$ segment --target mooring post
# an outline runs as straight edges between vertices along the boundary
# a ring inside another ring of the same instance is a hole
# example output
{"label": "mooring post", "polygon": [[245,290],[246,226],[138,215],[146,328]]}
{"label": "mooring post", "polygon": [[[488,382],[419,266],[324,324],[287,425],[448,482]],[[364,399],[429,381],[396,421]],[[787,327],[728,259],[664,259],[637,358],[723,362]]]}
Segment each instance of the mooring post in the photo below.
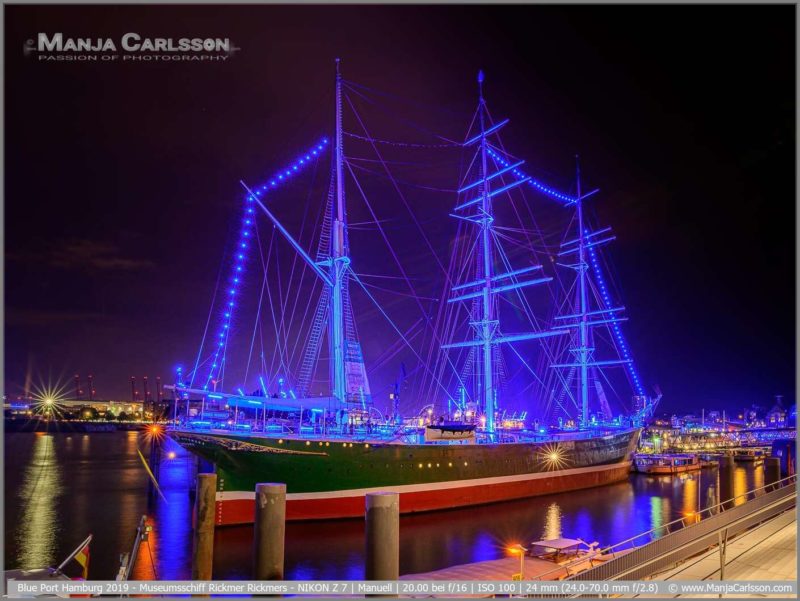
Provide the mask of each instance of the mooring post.
{"label": "mooring post", "polygon": [[366,527],[366,552],[365,579],[370,580],[398,580],[399,574],[399,493],[385,492],[366,493],[366,507],[365,511]]}
{"label": "mooring post", "polygon": [[781,472],[780,457],[767,457],[765,459],[764,466],[766,490],[768,492],[777,488],[776,484],[781,478]]}
{"label": "mooring post", "polygon": [[719,479],[720,483],[720,502],[725,510],[734,506],[734,485],[735,463],[733,455],[726,455],[721,458],[720,465]]}
{"label": "mooring post", "polygon": [[282,483],[258,483],[255,492],[256,497],[254,527],[254,579],[259,580],[284,580],[284,553],[286,509],[286,485]]}
{"label": "mooring post", "polygon": [[200,473],[197,477],[197,490],[195,504],[195,520],[194,539],[192,559],[192,580],[212,580],[212,575],[215,517],[217,478],[216,473]]}

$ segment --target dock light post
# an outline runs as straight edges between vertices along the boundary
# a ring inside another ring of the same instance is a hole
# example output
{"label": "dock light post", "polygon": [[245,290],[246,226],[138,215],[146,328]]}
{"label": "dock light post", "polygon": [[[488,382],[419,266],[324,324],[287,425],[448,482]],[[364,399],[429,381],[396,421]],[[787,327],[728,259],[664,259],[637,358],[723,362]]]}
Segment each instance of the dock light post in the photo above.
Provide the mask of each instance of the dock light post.
{"label": "dock light post", "polygon": [[519,569],[519,580],[524,580],[524,558],[528,550],[520,544],[516,544],[508,548],[508,552],[514,555],[519,555],[520,562]]}

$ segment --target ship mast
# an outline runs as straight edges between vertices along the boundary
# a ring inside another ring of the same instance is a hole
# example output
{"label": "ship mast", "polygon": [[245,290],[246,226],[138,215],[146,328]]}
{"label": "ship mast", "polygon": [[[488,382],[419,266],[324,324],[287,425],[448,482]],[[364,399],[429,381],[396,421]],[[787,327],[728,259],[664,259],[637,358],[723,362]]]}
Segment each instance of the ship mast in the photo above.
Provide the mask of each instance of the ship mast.
{"label": "ship mast", "polygon": [[350,260],[347,254],[346,241],[346,222],[343,159],[342,112],[342,80],[339,67],[340,59],[336,58],[335,127],[335,154],[334,158],[335,180],[335,197],[330,254],[330,277],[333,284],[330,305],[330,335],[331,379],[332,395],[341,402],[346,402],[346,387],[344,363],[345,353],[343,286]]}
{"label": "ship mast", "polygon": [[[506,184],[502,176],[516,176],[515,170],[523,161],[509,163],[499,158],[487,140],[508,123],[508,119],[495,124],[490,124],[482,87],[484,76],[482,70],[478,75],[479,93],[478,118],[479,132],[464,142],[463,147],[477,146],[473,163],[477,171],[475,179],[459,188],[458,194],[468,193],[475,196],[454,206],[455,217],[478,226],[477,274],[474,280],[454,286],[451,291],[457,294],[449,299],[449,303],[465,301],[478,302],[471,314],[470,324],[476,333],[472,340],[442,345],[441,349],[479,347],[482,356],[477,397],[485,418],[485,431],[492,440],[496,430],[495,418],[497,393],[494,375],[494,361],[495,347],[502,344],[565,334],[565,330],[554,330],[508,334],[500,330],[496,302],[497,294],[551,281],[552,277],[547,276],[531,279],[518,277],[543,269],[539,264],[494,274],[493,198],[529,181],[530,177],[520,175]],[[478,210],[475,214],[464,214],[465,209]],[[490,173],[490,167],[497,169]]]}
{"label": "ship mast", "polygon": [[580,368],[579,384],[580,388],[581,410],[580,425],[585,428],[588,423],[588,365],[589,361],[586,281],[588,266],[585,257],[586,250],[585,245],[585,233],[583,221],[583,211],[581,195],[580,168],[579,156],[576,156],[576,178],[577,192],[576,203],[578,234],[578,262],[577,267],[579,282],[579,347],[575,350]]}
{"label": "ship mast", "polygon": [[484,75],[480,70],[478,75],[479,97],[480,147],[481,211],[484,219],[480,219],[483,273],[482,308],[482,321],[475,323],[475,327],[480,329],[480,334],[483,341],[483,354],[482,395],[486,419],[485,430],[492,434],[495,430],[495,400],[493,376],[492,347],[492,341],[498,322],[493,319],[492,276],[493,266],[491,240],[491,230],[494,219],[487,176],[487,146],[485,122],[485,103],[482,91]]}
{"label": "ship mast", "polygon": [[[597,262],[597,248],[616,239],[609,227],[591,230],[587,227],[583,210],[583,200],[598,191],[596,189],[584,195],[581,189],[580,164],[576,155],[576,176],[577,196],[567,206],[575,205],[577,229],[575,238],[562,243],[558,257],[576,255],[577,261],[573,264],[558,264],[575,270],[577,274],[577,297],[572,314],[556,316],[556,320],[563,321],[553,329],[576,330],[577,335],[568,349],[574,359],[570,363],[552,364],[551,369],[579,369],[579,381],[580,408],[579,425],[582,429],[589,427],[589,368],[600,369],[606,367],[623,365],[628,367],[632,377],[635,392],[642,394],[638,378],[632,368],[632,361],[618,324],[628,319],[621,314],[625,311],[625,306],[612,306],[605,284],[602,280]],[[598,326],[609,328],[617,341],[618,359],[598,360],[595,356],[591,333]],[[589,306],[589,269],[593,266],[601,298],[596,298],[596,309]]]}
{"label": "ship mast", "polygon": [[[347,385],[345,371],[345,329],[346,279],[350,261],[348,253],[343,164],[342,103],[342,80],[337,57],[336,62],[335,113],[334,196],[331,208],[331,230],[329,256],[324,260],[315,261],[246,184],[240,181],[248,196],[260,208],[299,255],[311,268],[329,290],[331,294],[322,297],[320,302],[323,309],[327,301],[330,353],[330,382],[332,396],[344,404],[347,400]],[[356,348],[356,355],[360,356],[360,349]]]}

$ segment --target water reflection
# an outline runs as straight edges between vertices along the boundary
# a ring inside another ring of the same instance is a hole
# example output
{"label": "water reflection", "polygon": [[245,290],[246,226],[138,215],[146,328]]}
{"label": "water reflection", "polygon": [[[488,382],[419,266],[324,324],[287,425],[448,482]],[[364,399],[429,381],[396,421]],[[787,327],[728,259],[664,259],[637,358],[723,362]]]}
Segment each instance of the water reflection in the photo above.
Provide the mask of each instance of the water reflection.
{"label": "water reflection", "polygon": [[[764,476],[765,470],[763,469],[757,469],[753,471],[753,484],[752,488],[757,489],[761,488],[765,486]],[[756,494],[764,494],[763,490]]]}
{"label": "water reflection", "polygon": [[[650,497],[650,505],[651,527],[653,529],[659,529],[664,524],[663,515],[663,505],[664,499],[657,497]],[[660,531],[655,534],[660,536]]]}
{"label": "water reflection", "polygon": [[62,479],[58,458],[55,449],[54,436],[50,434],[36,433],[31,457],[24,471],[23,481],[17,495],[22,511],[17,527],[18,565],[24,568],[32,568],[47,567],[56,563],[56,542],[59,531],[58,505],[63,492]]}
{"label": "water reflection", "polygon": [[542,537],[542,540],[546,540],[562,538],[561,515],[561,511],[559,505],[556,503],[551,503],[548,508],[545,519],[545,526]]}
{"label": "water reflection", "polygon": [[[129,551],[140,515],[148,514],[154,527],[148,544],[143,544],[133,578],[186,579],[191,574],[191,488],[196,475],[197,459],[167,438],[151,455],[148,440],[134,433],[56,434],[37,437],[24,433],[6,437],[5,454],[18,460],[5,466],[8,489],[20,491],[5,508],[6,524],[16,524],[16,531],[6,531],[7,567],[55,565],[88,533],[94,533],[90,578],[113,579],[117,571],[119,554]],[[425,572],[457,564],[502,557],[507,546],[547,538],[581,538],[608,546],[679,518],[698,507],[698,498],[706,507],[719,491],[716,470],[683,477],[632,475],[629,480],[610,486],[465,509],[401,517],[400,552],[401,574]],[[360,579],[364,571],[364,520],[347,520],[328,522],[289,523],[286,530],[286,577],[292,579]],[[214,577],[222,579],[246,579],[252,577],[252,526],[217,529]],[[761,466],[740,465],[734,475],[737,494],[764,481]],[[160,484],[164,500],[150,487],[149,480],[135,449],[141,448]]]}
{"label": "water reflection", "polygon": [[683,489],[683,500],[682,511],[685,516],[694,515],[699,509],[699,485],[698,480],[701,476],[699,471],[696,475],[692,475],[684,482]]}
{"label": "water reflection", "polygon": [[151,456],[150,463],[165,499],[162,499],[150,485],[148,512],[154,533],[143,547],[141,560],[137,563],[134,575],[135,579],[158,578],[164,580],[178,580],[186,577],[186,566],[191,564],[191,546],[192,534],[191,523],[192,501],[188,493],[190,485],[196,474],[193,457],[170,439],[164,439]]}
{"label": "water reflection", "polygon": [[[734,503],[735,507],[742,504],[747,500],[744,495],[748,491],[747,480],[747,470],[743,467],[736,467],[734,473],[733,493],[735,498]],[[761,467],[757,469],[761,472]]]}
{"label": "water reflection", "polygon": [[139,516],[147,512],[146,497],[147,476],[135,452],[136,432],[82,434],[54,432],[40,435],[17,433],[7,435],[4,441],[6,456],[15,458],[14,462],[7,461],[4,466],[7,488],[17,493],[6,497],[5,523],[16,525],[16,530],[6,530],[6,568],[44,567],[59,564],[74,547],[90,533],[94,535],[91,551],[90,578],[113,579],[119,569],[119,555],[130,550]]}

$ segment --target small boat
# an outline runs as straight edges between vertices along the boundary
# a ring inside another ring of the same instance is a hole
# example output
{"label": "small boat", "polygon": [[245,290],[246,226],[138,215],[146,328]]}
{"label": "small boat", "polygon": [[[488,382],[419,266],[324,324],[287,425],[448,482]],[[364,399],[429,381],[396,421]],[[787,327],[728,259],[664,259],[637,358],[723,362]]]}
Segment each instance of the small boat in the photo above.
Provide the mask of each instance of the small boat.
{"label": "small boat", "polygon": [[636,472],[650,474],[678,474],[698,470],[702,467],[697,456],[692,454],[658,454],[638,453],[634,455],[634,460],[633,464]]}
{"label": "small boat", "polygon": [[606,553],[599,549],[599,542],[587,543],[580,539],[565,539],[561,538],[532,542],[527,551],[527,555],[533,559],[555,563],[558,567],[539,575],[540,580],[544,576],[549,580],[562,580],[589,569],[599,564],[619,556],[629,551]]}
{"label": "small boat", "polygon": [[700,461],[700,467],[703,469],[715,469],[719,467],[719,461],[712,459],[707,459],[701,457],[699,461]]}
{"label": "small boat", "polygon": [[559,538],[532,542],[528,549],[528,556],[535,558],[553,562],[560,565],[574,562],[580,559],[589,559],[600,554],[597,549],[599,542],[587,543],[580,539],[571,539]]}

